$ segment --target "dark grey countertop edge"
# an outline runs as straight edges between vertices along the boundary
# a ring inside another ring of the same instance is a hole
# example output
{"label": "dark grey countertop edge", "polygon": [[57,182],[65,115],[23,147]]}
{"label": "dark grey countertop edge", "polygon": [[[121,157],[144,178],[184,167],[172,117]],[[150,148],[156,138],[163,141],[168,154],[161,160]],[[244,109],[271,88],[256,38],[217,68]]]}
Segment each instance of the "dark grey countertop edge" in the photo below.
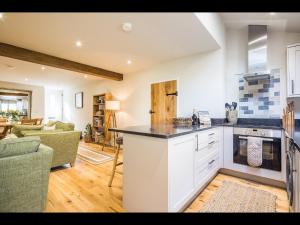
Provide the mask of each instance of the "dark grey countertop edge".
{"label": "dark grey countertop edge", "polygon": [[150,133],[138,132],[126,130],[115,128],[111,128],[107,129],[110,131],[114,131],[117,132],[130,134],[142,136],[155,137],[157,138],[168,139],[172,138],[189,134],[193,133],[210,129],[217,127],[219,126],[212,126],[210,127],[200,128],[198,129],[186,131],[175,134],[166,135],[162,134],[156,134]]}
{"label": "dark grey countertop edge", "polygon": [[[117,132],[130,134],[144,136],[160,138],[167,139],[176,137],[180,136],[197,132],[210,129],[212,128],[224,126],[231,127],[246,127],[244,128],[251,127],[252,129],[253,125],[245,124],[246,125],[236,124],[232,124],[224,123],[222,124],[214,124],[210,127],[206,127],[198,128],[193,129],[174,134],[161,134],[149,133],[138,131],[134,131],[126,130],[126,128],[122,129],[116,128],[110,128],[107,130]],[[275,129],[280,130],[284,129],[282,127],[270,126],[261,126],[262,129]]]}

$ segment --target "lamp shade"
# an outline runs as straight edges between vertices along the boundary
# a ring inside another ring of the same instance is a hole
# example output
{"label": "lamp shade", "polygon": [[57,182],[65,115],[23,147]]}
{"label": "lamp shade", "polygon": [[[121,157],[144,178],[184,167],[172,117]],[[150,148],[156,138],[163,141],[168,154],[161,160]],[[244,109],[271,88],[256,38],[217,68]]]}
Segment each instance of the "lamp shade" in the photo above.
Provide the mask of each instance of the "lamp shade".
{"label": "lamp shade", "polygon": [[120,110],[120,101],[106,101],[106,110],[112,110],[116,111]]}

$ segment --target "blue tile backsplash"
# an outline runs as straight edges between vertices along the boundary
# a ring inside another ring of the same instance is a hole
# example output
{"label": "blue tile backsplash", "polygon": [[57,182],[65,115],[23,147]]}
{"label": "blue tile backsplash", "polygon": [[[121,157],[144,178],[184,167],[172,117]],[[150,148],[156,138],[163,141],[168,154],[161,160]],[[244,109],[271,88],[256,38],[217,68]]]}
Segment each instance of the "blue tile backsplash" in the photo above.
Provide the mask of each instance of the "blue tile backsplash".
{"label": "blue tile backsplash", "polygon": [[239,80],[239,118],[279,118],[281,113],[280,110],[280,69],[271,69],[270,79],[261,80],[255,81],[250,81],[248,82],[243,79],[242,75],[240,75]]}

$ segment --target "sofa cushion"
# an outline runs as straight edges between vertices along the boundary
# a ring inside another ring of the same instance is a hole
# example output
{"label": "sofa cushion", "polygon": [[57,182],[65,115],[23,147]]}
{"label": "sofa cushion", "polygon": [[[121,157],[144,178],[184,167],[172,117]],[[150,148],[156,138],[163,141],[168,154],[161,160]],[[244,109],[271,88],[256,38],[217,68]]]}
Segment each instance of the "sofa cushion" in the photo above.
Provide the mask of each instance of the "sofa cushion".
{"label": "sofa cushion", "polygon": [[30,153],[35,152],[37,151],[41,142],[40,138],[36,136],[31,136],[33,137],[15,138],[5,139],[0,141],[0,158],[8,157]]}
{"label": "sofa cushion", "polygon": [[5,138],[1,139],[3,140],[7,139],[18,138],[15,134],[8,134]]}
{"label": "sofa cushion", "polygon": [[56,128],[56,126],[55,125],[51,126],[44,125],[43,129],[44,131],[55,130]]}
{"label": "sofa cushion", "polygon": [[26,137],[27,136],[35,134],[33,135],[38,136],[41,134],[50,134],[54,133],[65,132],[61,129],[56,129],[58,130],[43,130],[39,131],[33,130],[29,130],[21,131],[22,136]]}
{"label": "sofa cushion", "polygon": [[51,127],[55,125],[58,121],[55,121],[49,120],[47,124],[46,125],[46,126]]}
{"label": "sofa cushion", "polygon": [[22,137],[21,131],[28,130],[41,130],[43,126],[41,125],[14,125],[14,127],[12,129],[12,133],[16,135],[18,137]]}
{"label": "sofa cushion", "polygon": [[55,124],[56,128],[54,129],[62,129],[64,131],[74,131],[74,124],[72,123],[64,123],[59,121]]}

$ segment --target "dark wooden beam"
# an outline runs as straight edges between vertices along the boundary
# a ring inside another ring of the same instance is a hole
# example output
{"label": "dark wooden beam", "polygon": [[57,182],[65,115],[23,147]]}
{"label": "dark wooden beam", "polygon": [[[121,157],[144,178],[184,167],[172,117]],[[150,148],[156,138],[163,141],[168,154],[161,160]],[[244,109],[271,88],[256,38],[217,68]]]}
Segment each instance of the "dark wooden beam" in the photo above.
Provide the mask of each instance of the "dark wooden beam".
{"label": "dark wooden beam", "polygon": [[4,92],[0,92],[0,96],[29,96],[29,94],[23,93],[12,93]]}
{"label": "dark wooden beam", "polygon": [[76,62],[61,58],[46,54],[15,46],[0,42],[0,55],[3,56],[16,59],[44,65],[58,68],[77,72],[91,75],[95,76],[119,81],[123,80],[123,74],[118,73],[107,70],[92,66]]}

